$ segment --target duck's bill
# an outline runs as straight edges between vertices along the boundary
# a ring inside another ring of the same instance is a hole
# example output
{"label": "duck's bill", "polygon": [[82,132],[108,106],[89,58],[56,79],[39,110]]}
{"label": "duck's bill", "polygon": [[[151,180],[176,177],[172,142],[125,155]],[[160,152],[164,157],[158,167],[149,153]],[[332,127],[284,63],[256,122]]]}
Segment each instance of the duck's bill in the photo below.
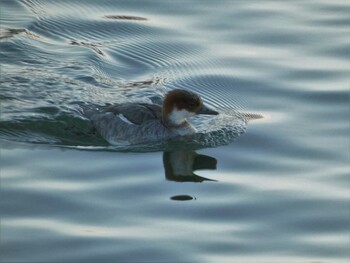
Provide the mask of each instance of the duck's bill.
{"label": "duck's bill", "polygon": [[217,115],[220,113],[216,111],[212,109],[211,109],[204,105],[203,104],[201,108],[197,113],[197,114],[201,114],[212,115]]}

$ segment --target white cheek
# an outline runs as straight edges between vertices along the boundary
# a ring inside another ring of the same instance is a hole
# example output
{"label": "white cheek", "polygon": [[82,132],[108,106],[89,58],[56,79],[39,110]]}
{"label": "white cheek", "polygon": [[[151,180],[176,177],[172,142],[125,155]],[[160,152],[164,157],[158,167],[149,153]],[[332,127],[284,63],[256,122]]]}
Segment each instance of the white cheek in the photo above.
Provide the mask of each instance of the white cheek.
{"label": "white cheek", "polygon": [[174,124],[179,125],[183,123],[186,119],[186,118],[190,117],[194,115],[195,114],[184,109],[179,110],[175,109],[170,113],[169,118],[170,122]]}

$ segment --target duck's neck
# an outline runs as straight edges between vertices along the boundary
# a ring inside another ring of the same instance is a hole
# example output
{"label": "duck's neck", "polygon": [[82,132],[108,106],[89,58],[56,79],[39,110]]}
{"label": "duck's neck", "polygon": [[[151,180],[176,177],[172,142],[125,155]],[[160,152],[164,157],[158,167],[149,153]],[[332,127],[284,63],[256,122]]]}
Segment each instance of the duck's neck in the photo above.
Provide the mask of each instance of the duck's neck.
{"label": "duck's neck", "polygon": [[[175,131],[174,132],[180,135],[187,135],[192,134],[196,132],[196,129],[188,122],[186,117],[184,116],[191,116],[188,111],[184,110],[173,110],[173,111],[167,114],[163,114],[163,119],[162,121],[165,127],[166,127]],[[186,115],[183,114],[185,113]]]}

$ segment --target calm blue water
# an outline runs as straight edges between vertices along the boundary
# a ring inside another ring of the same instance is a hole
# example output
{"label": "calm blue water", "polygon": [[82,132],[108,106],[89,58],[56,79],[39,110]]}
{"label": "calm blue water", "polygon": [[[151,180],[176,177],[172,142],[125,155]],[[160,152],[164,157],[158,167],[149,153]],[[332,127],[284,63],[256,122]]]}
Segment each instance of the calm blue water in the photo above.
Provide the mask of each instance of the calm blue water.
{"label": "calm blue water", "polygon": [[[91,1],[77,1],[2,0],[0,4],[1,98],[0,138],[1,142],[1,185],[0,262],[344,262],[348,262],[350,255],[349,213],[350,85],[349,37],[350,5],[348,1],[193,1]],[[145,145],[137,147],[112,147],[91,130],[91,123],[80,115],[77,106],[130,101],[160,101],[166,91],[179,86],[199,93],[207,104],[221,112],[218,118],[192,119],[203,136],[203,141],[168,145]],[[242,113],[261,114],[263,119],[239,121]]]}

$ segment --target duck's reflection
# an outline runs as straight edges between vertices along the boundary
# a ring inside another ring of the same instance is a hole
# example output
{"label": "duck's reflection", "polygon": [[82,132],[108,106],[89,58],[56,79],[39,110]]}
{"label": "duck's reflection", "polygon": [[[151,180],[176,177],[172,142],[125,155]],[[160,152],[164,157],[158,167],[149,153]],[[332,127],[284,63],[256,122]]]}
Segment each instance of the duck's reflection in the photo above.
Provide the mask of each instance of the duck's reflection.
{"label": "duck's reflection", "polygon": [[205,169],[215,170],[217,165],[217,160],[214,158],[206,155],[198,154],[192,150],[176,150],[178,151],[164,152],[163,156],[163,160],[165,171],[165,175],[167,180],[179,182],[192,182],[215,181],[214,180],[196,175],[193,171]]}

